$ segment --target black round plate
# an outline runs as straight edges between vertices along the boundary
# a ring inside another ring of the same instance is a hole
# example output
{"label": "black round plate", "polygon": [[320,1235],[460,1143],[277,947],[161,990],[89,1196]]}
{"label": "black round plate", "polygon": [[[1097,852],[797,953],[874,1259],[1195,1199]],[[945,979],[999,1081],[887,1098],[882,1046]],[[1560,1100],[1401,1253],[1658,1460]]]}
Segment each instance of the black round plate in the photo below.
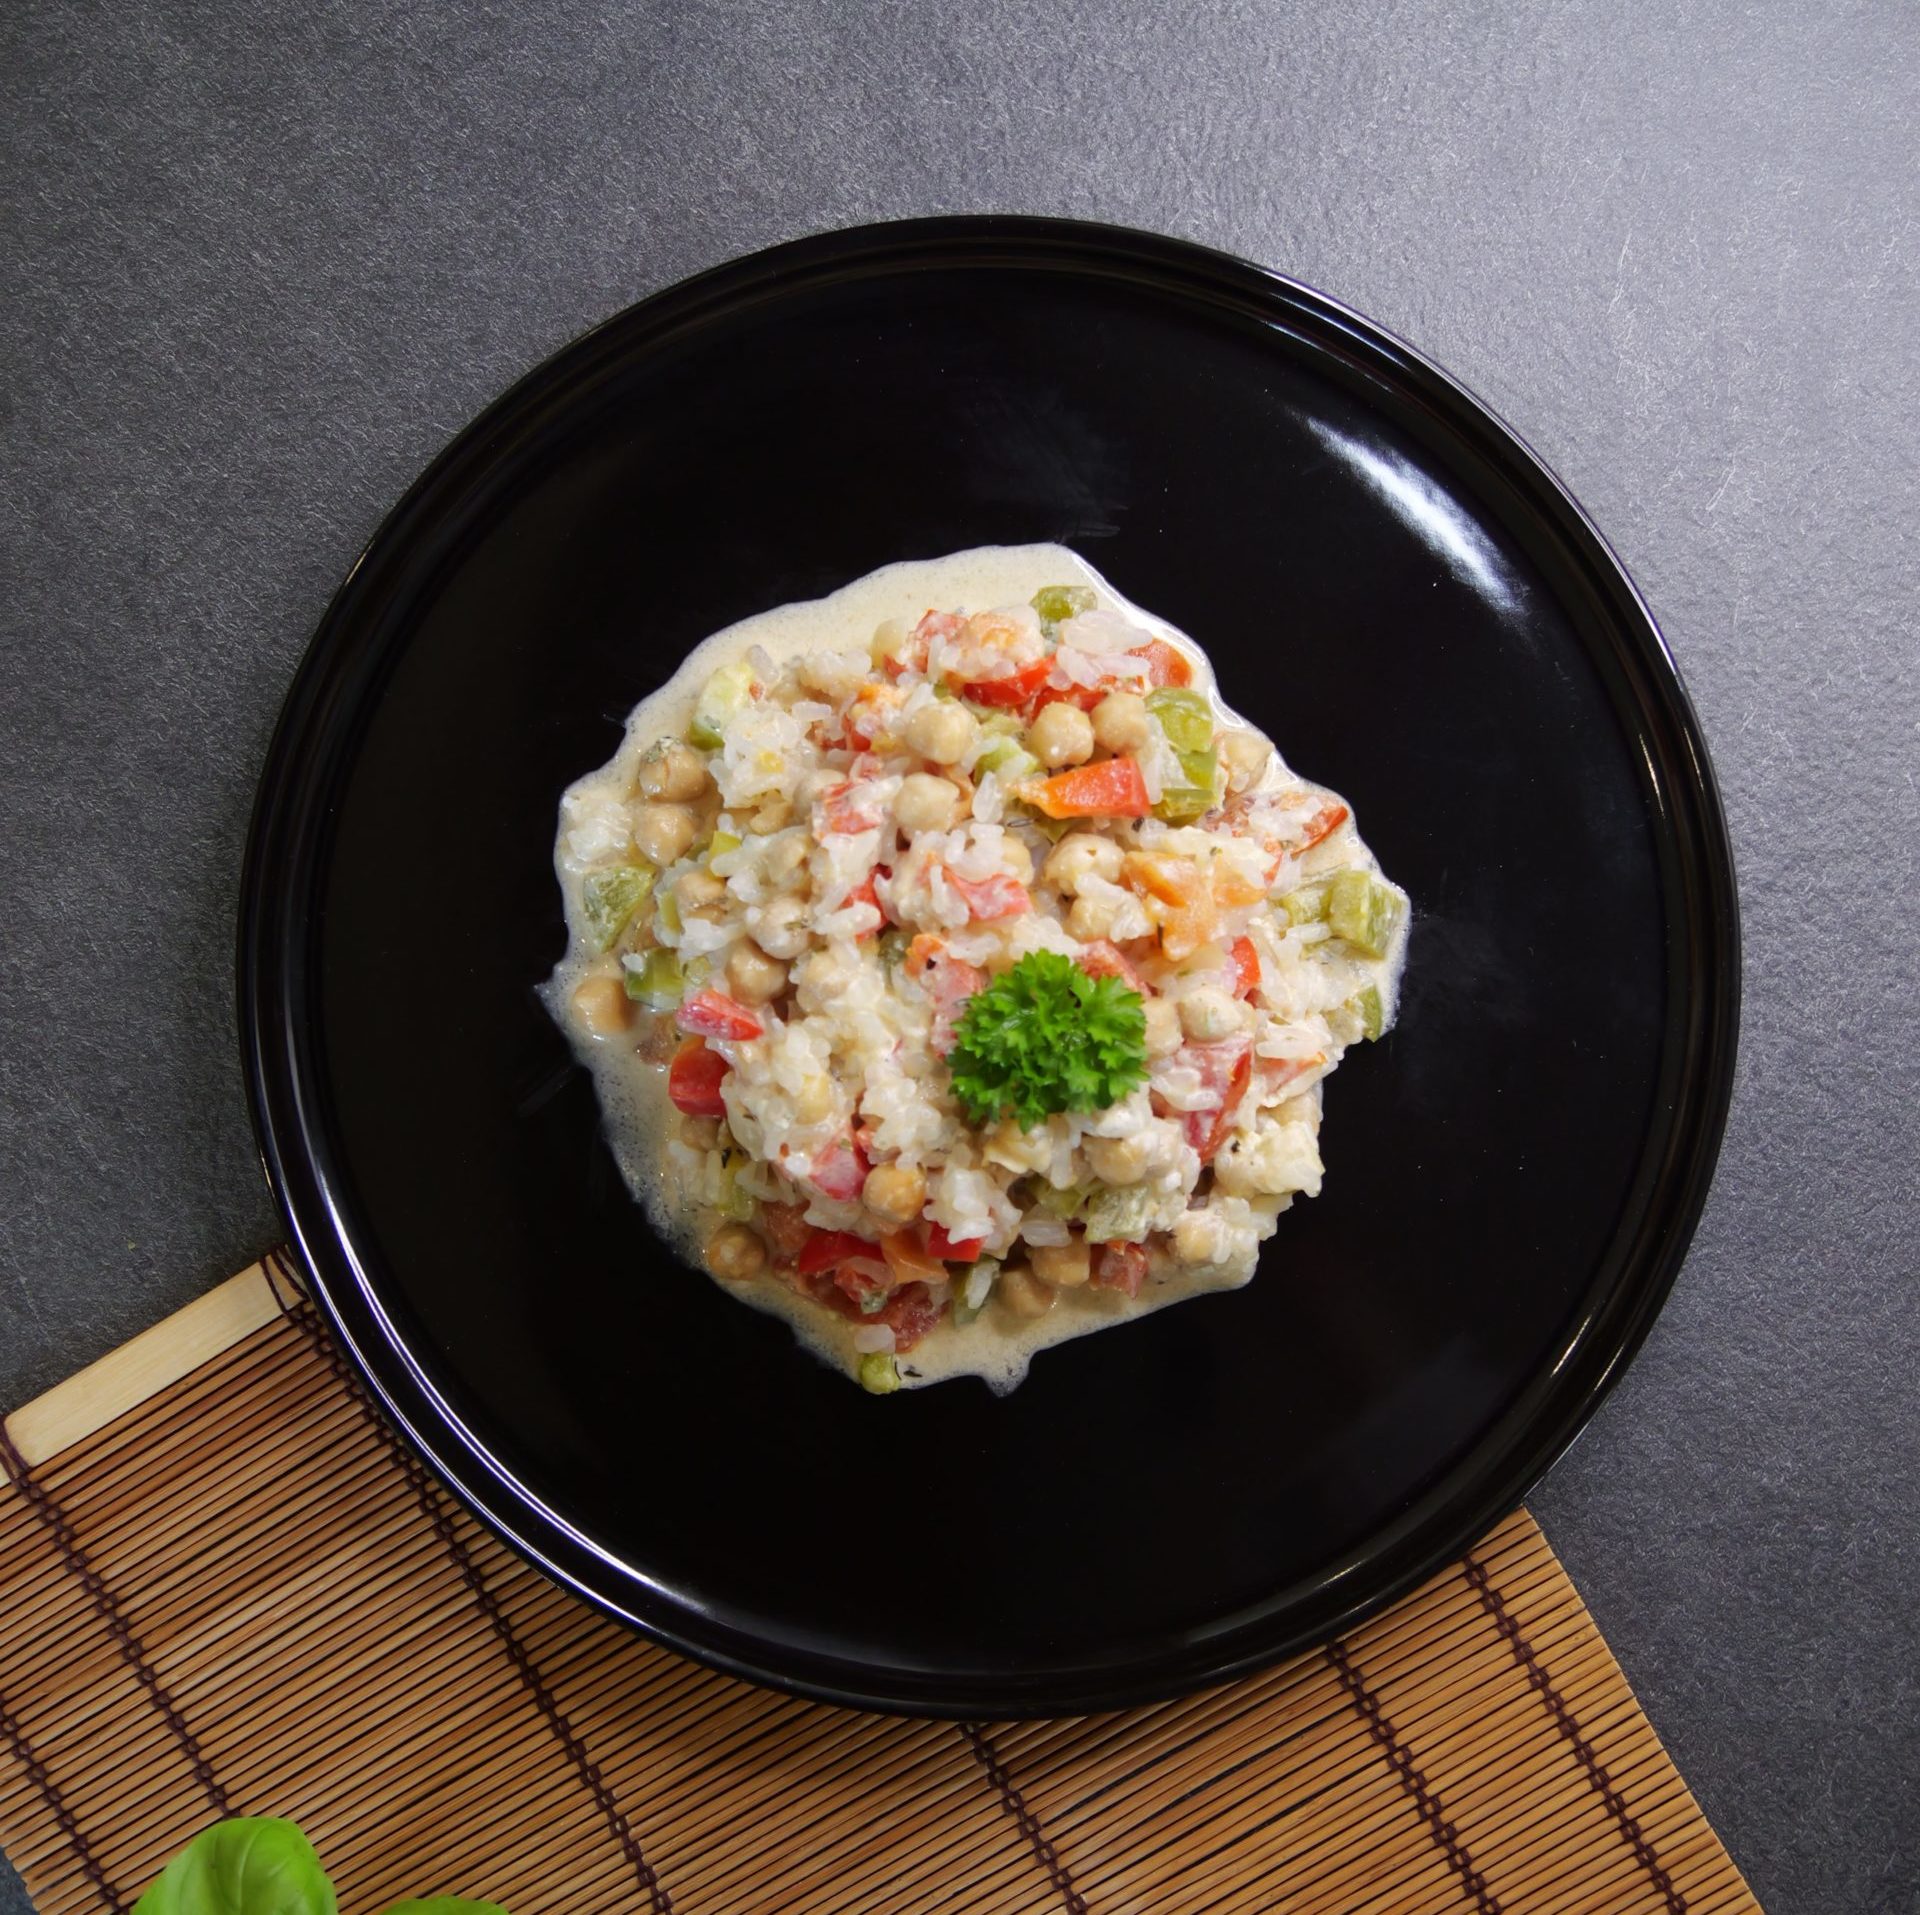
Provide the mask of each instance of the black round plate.
{"label": "black round plate", "polygon": [[[652,1635],[708,1662],[795,1690],[869,1706],[973,1714],[1079,1712],[1191,1689],[1325,1638],[1414,1584],[1512,1507],[1578,1430],[1645,1334],[1680,1262],[1713,1168],[1734,1057],[1739,959],[1731,862],[1702,739],[1654,624],[1595,530],[1524,445],[1433,365],[1315,292],[1192,245],[1089,225],[982,217],[832,233],[737,262],[646,301],[565,349],[468,427],[394,510],[328,610],[290,694],[263,779],[245,878],[239,976],[255,1118],[273,1185],[328,1312],[399,1422],[461,1496],[529,1557]],[[1064,541],[1211,651],[1227,699],[1271,733],[1298,770],[1341,791],[1416,910],[1400,1028],[1350,1059],[1329,1088],[1326,1194],[1286,1214],[1255,1282],[1047,1352],[1008,1399],[968,1380],[875,1400],[662,1250],[602,1144],[593,1089],[533,995],[565,943],[550,849],[563,786],[610,755],[625,715],[708,632],[903,558],[1040,538]]]}

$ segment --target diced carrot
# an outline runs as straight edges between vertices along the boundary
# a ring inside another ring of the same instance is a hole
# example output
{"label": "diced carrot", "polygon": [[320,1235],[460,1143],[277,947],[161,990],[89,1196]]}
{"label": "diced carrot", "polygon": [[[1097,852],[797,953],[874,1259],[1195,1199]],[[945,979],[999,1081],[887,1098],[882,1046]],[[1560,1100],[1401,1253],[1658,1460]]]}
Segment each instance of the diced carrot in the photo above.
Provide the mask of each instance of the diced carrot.
{"label": "diced carrot", "polygon": [[696,991],[681,1004],[676,1015],[676,1022],[681,1030],[702,1038],[716,1038],[726,1041],[750,1041],[763,1035],[764,1027],[760,1019],[733,999],[711,988]]}
{"label": "diced carrot", "polygon": [[1291,848],[1297,853],[1313,847],[1332,834],[1350,815],[1348,807],[1338,803],[1327,803],[1306,822],[1305,835]]}
{"label": "diced carrot", "polygon": [[877,894],[877,878],[890,874],[885,867],[876,867],[861,884],[850,891],[845,902],[849,905],[860,903],[870,905],[878,915],[878,923],[857,934],[857,942],[876,935],[887,920],[887,913]]}
{"label": "diced carrot", "polygon": [[677,1051],[670,1066],[668,1084],[670,1099],[678,1110],[687,1115],[720,1117],[727,1114],[721,1090],[730,1067],[724,1057],[710,1049],[702,1038],[689,1037]]}
{"label": "diced carrot", "polygon": [[1227,860],[1217,861],[1212,880],[1212,889],[1215,902],[1222,910],[1236,909],[1259,903],[1266,897],[1266,890],[1263,886],[1226,867]]}
{"label": "diced carrot", "polygon": [[883,823],[884,813],[873,801],[870,791],[852,782],[845,782],[829,788],[820,797],[822,825],[825,832],[832,835],[849,835],[875,829]]}
{"label": "diced carrot", "polygon": [[881,1248],[887,1264],[898,1283],[927,1280],[945,1281],[946,1271],[942,1260],[921,1244],[911,1231],[893,1233],[882,1239]]}
{"label": "diced carrot", "polygon": [[931,968],[935,960],[946,948],[944,940],[935,934],[922,932],[915,935],[908,946],[905,963],[909,975],[919,979]]}
{"label": "diced carrot", "polygon": [[1090,816],[1145,817],[1151,809],[1144,778],[1137,761],[1130,756],[1118,756],[1081,766],[1018,787],[1018,795],[1048,817],[1057,819]]}
{"label": "diced carrot", "polygon": [[1134,851],[1125,854],[1124,871],[1128,883],[1145,895],[1171,905],[1180,905],[1193,896],[1200,886],[1199,866],[1192,860],[1153,852]]}
{"label": "diced carrot", "polygon": [[1224,1044],[1189,1044],[1179,1054],[1181,1062],[1197,1061],[1205,1082],[1218,1090],[1222,1101],[1214,1111],[1189,1111],[1185,1118],[1186,1141],[1194,1148],[1203,1163],[1210,1163],[1223,1142],[1233,1115],[1244,1096],[1252,1075],[1252,1046],[1244,1038]]}
{"label": "diced carrot", "polygon": [[1190,661],[1174,647],[1162,640],[1153,639],[1143,646],[1135,648],[1127,655],[1145,659],[1151,684],[1156,687],[1186,687],[1192,683],[1193,671]]}

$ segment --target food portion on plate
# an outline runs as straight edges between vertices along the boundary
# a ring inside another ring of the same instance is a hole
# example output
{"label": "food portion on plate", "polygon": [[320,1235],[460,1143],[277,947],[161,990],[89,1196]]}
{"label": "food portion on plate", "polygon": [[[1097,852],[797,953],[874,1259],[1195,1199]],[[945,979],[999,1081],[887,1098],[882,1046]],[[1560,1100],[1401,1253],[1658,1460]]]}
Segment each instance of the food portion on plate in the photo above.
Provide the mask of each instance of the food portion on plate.
{"label": "food portion on plate", "polygon": [[814,1351],[878,1393],[970,1373],[1011,1388],[1037,1349],[1204,1291],[1243,1285],[1293,1197],[1320,1191],[1322,1087],[1348,1047],[1390,1027],[1406,933],[1406,897],[1379,872],[1343,799],[1292,774],[1265,737],[1222,705],[1199,647],[1121,598],[1067,548],[1038,544],[887,567],[822,600],[762,614],[713,637],[631,715],[620,751],[565,794],[555,852],[570,936],[546,999],[595,1076],[613,1148],[629,1185],[676,1247],[745,1301],[785,1317]]}

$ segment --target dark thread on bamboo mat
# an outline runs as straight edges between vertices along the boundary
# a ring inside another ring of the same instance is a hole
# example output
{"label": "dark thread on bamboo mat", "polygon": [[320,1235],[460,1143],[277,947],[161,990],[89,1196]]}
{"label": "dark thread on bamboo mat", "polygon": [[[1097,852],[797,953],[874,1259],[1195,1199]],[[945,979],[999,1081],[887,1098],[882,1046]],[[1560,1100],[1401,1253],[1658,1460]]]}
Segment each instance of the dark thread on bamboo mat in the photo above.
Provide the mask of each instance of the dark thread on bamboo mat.
{"label": "dark thread on bamboo mat", "polygon": [[1635,1857],[1659,1891],[1669,1915],[1686,1915],[1688,1904],[1660,1862],[1646,1836],[1520,1628],[1484,1567],[1470,1555],[1464,1563],[1465,1574],[1529,1682],[1542,1700],[1556,1728],[1568,1744]]}
{"label": "dark thread on bamboo mat", "polygon": [[1455,1826],[1446,1819],[1427,1782],[1375,1696],[1366,1685],[1342,1644],[1336,1641],[1327,1646],[1325,1654],[1376,1743],[1380,1746],[1435,1842],[1473,1900],[1479,1915],[1503,1915],[1502,1905],[1472,1862]]}
{"label": "dark thread on bamboo mat", "polygon": [[39,1760],[17,1719],[0,1699],[0,1735],[44,1801],[55,1822],[66,1837],[84,1874],[97,1890],[109,1912],[119,1910],[123,1905],[92,1849],[88,1839],[57,1783]]}
{"label": "dark thread on bamboo mat", "polygon": [[[393,1431],[342,1354],[315,1307],[303,1297],[280,1252],[271,1252],[262,1260],[274,1297],[285,1315],[309,1338],[336,1378],[350,1394],[413,1490],[416,1500],[476,1604],[501,1643],[533,1701],[595,1801],[657,1915],[673,1915],[672,1897],[659,1879],[598,1766],[574,1730],[457,1531],[424,1466]],[[280,1295],[281,1278],[294,1290],[295,1302],[290,1305]]]}
{"label": "dark thread on bamboo mat", "polygon": [[998,1793],[1004,1809],[1011,1815],[1071,1915],[1090,1915],[1087,1904],[1064,1863],[1007,1770],[1002,1765],[983,1727],[973,1723],[957,1724],[979,1764]]}
{"label": "dark thread on bamboo mat", "polygon": [[38,1518],[48,1530],[67,1569],[78,1579],[94,1610],[117,1645],[128,1668],[146,1692],[175,1737],[197,1782],[217,1814],[230,1814],[230,1800],[187,1722],[153,1669],[115,1599],[73,1531],[64,1510],[37,1479],[0,1422],[0,1459]]}

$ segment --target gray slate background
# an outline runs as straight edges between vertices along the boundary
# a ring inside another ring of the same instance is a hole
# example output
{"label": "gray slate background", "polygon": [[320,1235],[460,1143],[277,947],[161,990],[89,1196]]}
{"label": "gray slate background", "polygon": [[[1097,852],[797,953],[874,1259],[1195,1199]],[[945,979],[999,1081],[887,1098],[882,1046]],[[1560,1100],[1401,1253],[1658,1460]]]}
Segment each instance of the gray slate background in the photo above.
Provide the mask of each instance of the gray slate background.
{"label": "gray slate background", "polygon": [[941,210],[1056,211],[1162,228],[1272,263],[1356,305],[1461,375],[1541,449],[1614,540],[1664,624],[1712,739],[1739,853],[1748,951],[1740,1087],[1714,1196],[1674,1299],[1634,1372],[1534,1503],[1697,1794],[1772,1912],[1920,1910],[1920,1500],[1915,909],[1920,337],[1920,19],[1910,6],[1371,0],[1343,8],[1084,0],[1077,17],[979,0],[722,5],[68,4],[13,0],[0,23],[3,650],[0,654],[0,1404],[16,1403],[226,1275],[276,1236],[242,1104],[230,984],[231,919],[250,794],[280,695],[330,589],[405,482],[481,404],[566,338],[637,296],[741,251],[831,225]]}

